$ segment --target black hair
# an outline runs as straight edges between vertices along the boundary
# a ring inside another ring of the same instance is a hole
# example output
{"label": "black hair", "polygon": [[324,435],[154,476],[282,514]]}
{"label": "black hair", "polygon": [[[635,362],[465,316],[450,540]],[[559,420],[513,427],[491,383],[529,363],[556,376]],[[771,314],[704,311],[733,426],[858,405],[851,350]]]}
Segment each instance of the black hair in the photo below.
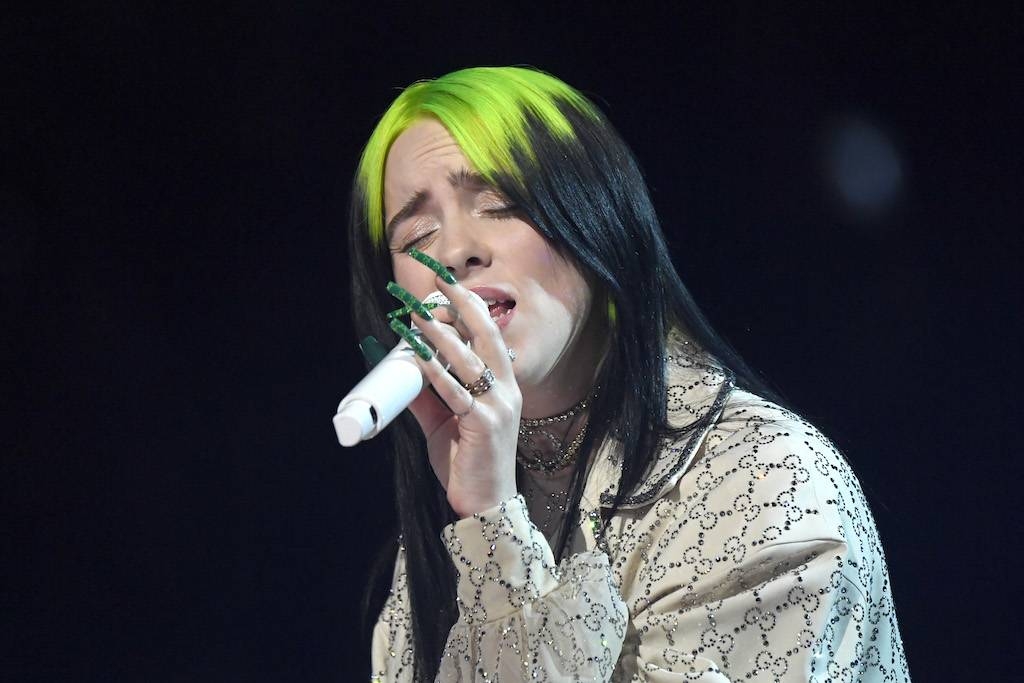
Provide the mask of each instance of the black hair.
{"label": "black hair", "polygon": [[[566,509],[575,515],[582,495],[586,459],[610,436],[622,444],[622,472],[612,513],[641,481],[657,454],[662,440],[680,435],[667,422],[665,365],[669,332],[675,328],[732,376],[736,386],[779,402],[779,398],[713,329],[680,279],[673,264],[641,172],[632,153],[604,115],[589,116],[566,104],[560,107],[574,129],[575,139],[560,138],[527,113],[531,150],[513,150],[517,167],[531,169],[522,181],[500,173],[494,182],[559,253],[575,264],[595,288],[595,302],[610,302],[608,351],[597,377],[598,390],[590,405],[588,432],[581,447]],[[442,528],[456,519],[426,457],[425,442],[415,422],[407,412],[383,435],[394,463],[394,490],[401,536],[405,550],[416,680],[434,680],[447,636],[457,617],[455,571],[440,537]],[[373,243],[367,229],[366,204],[357,185],[353,199],[349,240],[354,321],[359,337],[372,334],[383,340],[392,338],[383,316],[392,302],[383,285],[391,278],[390,254]],[[559,558],[568,550],[573,524],[564,523],[554,549]]]}

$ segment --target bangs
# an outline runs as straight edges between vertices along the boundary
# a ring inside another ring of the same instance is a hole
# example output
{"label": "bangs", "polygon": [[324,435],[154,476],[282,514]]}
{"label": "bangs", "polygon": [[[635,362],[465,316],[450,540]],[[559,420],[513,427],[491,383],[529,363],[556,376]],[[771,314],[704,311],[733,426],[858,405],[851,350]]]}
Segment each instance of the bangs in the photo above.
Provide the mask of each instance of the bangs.
{"label": "bangs", "polygon": [[370,242],[379,249],[384,243],[383,185],[386,156],[395,139],[419,119],[434,118],[444,125],[478,173],[491,184],[512,183],[520,193],[526,193],[526,177],[538,168],[534,137],[540,135],[564,145],[577,143],[575,131],[565,112],[571,110],[593,119],[600,118],[596,108],[580,93],[563,82],[543,72],[521,67],[479,67],[457,71],[437,79],[417,82],[404,90],[381,118],[363,152],[356,174],[356,202],[360,204]]}

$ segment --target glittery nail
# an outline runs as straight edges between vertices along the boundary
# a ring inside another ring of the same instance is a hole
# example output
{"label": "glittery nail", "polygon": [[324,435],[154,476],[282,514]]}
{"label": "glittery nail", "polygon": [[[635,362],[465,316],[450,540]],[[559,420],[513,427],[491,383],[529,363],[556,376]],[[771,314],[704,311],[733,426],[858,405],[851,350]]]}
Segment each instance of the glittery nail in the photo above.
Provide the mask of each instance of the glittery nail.
{"label": "glittery nail", "polygon": [[407,253],[413,258],[419,262],[432,270],[444,281],[448,284],[453,285],[457,282],[453,275],[438,261],[426,254],[412,247]]}
{"label": "glittery nail", "polygon": [[387,285],[387,291],[393,296],[405,303],[409,308],[423,319],[429,321],[434,319],[432,315],[422,302],[395,282],[389,282]]}
{"label": "glittery nail", "polygon": [[400,320],[396,318],[390,321],[389,325],[393,331],[404,339],[421,359],[428,362],[433,356],[432,352],[418,337],[415,333]]}
{"label": "glittery nail", "polygon": [[[387,313],[386,319],[390,320],[410,314],[413,309],[409,306],[404,306],[400,308]],[[422,306],[428,310],[432,310],[438,307],[440,304],[432,302],[423,302]]]}

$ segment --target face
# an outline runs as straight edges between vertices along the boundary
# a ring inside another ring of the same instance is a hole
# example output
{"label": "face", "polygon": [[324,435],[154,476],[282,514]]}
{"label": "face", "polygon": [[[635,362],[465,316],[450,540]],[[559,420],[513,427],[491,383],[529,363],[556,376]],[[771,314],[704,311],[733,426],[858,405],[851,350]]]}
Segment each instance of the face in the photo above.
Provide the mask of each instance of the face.
{"label": "face", "polygon": [[384,182],[385,221],[395,280],[420,299],[435,290],[434,273],[403,252],[413,246],[443,263],[461,283],[491,303],[492,314],[507,345],[515,351],[514,371],[523,396],[524,415],[530,417],[558,412],[584,397],[590,391],[604,348],[603,316],[595,314],[591,289],[575,265],[562,258],[501,193],[480,178],[446,129],[431,118],[414,124],[396,139],[387,157]]}

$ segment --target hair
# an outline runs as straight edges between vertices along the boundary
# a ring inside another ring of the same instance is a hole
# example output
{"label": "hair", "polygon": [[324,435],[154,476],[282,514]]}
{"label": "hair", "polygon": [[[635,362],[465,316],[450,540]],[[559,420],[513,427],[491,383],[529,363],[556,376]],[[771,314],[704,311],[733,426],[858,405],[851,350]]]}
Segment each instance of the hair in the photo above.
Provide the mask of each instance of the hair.
{"label": "hair", "polygon": [[[675,327],[733,376],[736,386],[773,399],[779,398],[711,327],[676,273],[637,161],[605,116],[583,94],[546,73],[523,67],[467,68],[407,87],[382,116],[362,154],[354,184],[349,237],[354,321],[358,334],[390,338],[384,316],[391,303],[383,285],[391,278],[391,255],[384,238],[383,181],[387,153],[396,138],[418,120],[435,119],[445,126],[479,174],[506,195],[555,249],[577,267],[595,289],[595,301],[607,301],[609,335],[608,350],[597,377],[597,396],[591,401],[587,435],[581,448],[566,510],[577,510],[582,493],[586,457],[612,435],[621,445],[622,472],[613,512],[640,482],[664,439],[701,425],[672,430],[667,421],[665,371],[667,335]],[[384,435],[393,458],[399,532],[404,543],[417,680],[434,680],[448,631],[457,617],[455,571],[440,537],[442,527],[456,519],[424,453],[426,444],[415,421],[407,413]],[[564,524],[555,549],[560,558],[569,544],[571,524]]]}

